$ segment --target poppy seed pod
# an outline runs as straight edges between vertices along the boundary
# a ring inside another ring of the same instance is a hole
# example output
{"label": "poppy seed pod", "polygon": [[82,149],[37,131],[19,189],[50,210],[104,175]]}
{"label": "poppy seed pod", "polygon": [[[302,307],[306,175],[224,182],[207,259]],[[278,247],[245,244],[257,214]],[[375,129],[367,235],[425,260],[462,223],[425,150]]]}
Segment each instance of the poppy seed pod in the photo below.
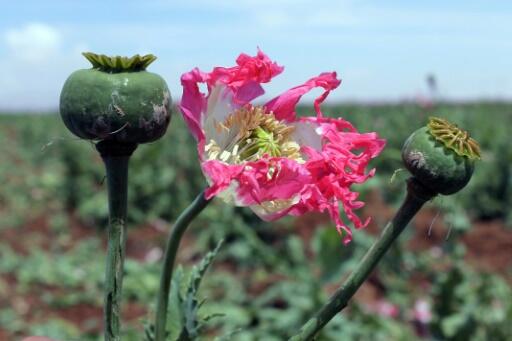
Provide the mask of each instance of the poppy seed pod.
{"label": "poppy seed pod", "polygon": [[152,55],[125,57],[111,57],[89,53],[82,53],[90,61],[93,67],[76,71],[69,76],[62,89],[60,99],[60,113],[67,128],[76,135],[82,138],[94,140],[110,140],[122,143],[144,143],[157,140],[164,134],[170,121],[171,109],[171,99],[169,90],[164,79],[157,74],[145,71],[146,67],[157,58]]}
{"label": "poppy seed pod", "polygon": [[480,151],[478,143],[470,137],[469,133],[459,128],[455,125],[441,118],[431,117],[427,126],[416,130],[406,141],[402,149],[402,158],[406,167],[419,182],[433,192],[445,195],[452,194],[463,188],[469,181],[473,173],[475,160],[480,158]]}
{"label": "poppy seed pod", "polygon": [[106,261],[106,270],[104,286],[104,326],[105,340],[120,340],[120,325],[121,297],[125,249],[128,188],[128,165],[130,156],[139,144],[157,140],[165,133],[170,121],[171,101],[169,90],[163,78],[156,74],[145,71],[148,65],[157,58],[152,55],[125,57],[111,57],[89,53],[82,54],[92,63],[92,69],[77,70],[69,76],[62,89],[60,99],[60,114],[65,124],[70,131],[81,138],[100,141],[95,144],[105,164],[109,203],[109,212],[108,243]]}

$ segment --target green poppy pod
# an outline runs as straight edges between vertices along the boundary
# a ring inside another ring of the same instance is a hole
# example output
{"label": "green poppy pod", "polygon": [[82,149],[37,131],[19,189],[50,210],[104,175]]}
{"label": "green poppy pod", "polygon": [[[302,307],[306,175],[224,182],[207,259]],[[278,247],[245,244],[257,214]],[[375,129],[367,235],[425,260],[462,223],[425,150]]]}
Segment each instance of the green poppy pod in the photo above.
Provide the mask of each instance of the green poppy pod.
{"label": "green poppy pod", "polygon": [[147,66],[157,58],[152,55],[125,57],[111,57],[89,53],[82,53],[92,64],[92,68],[79,70],[72,73],[66,81],[61,92],[60,101],[60,114],[65,124],[70,131],[81,138],[93,140],[109,140],[121,143],[145,143],[157,140],[165,133],[169,124],[171,115],[171,96],[166,83],[162,77],[154,73],[146,71]]}
{"label": "green poppy pod", "polygon": [[433,192],[446,195],[456,193],[468,183],[473,173],[475,160],[480,158],[480,151],[478,143],[470,137],[468,133],[455,125],[441,118],[431,117],[427,126],[423,127],[412,133],[405,143],[402,149],[402,158],[406,167],[419,182]]}

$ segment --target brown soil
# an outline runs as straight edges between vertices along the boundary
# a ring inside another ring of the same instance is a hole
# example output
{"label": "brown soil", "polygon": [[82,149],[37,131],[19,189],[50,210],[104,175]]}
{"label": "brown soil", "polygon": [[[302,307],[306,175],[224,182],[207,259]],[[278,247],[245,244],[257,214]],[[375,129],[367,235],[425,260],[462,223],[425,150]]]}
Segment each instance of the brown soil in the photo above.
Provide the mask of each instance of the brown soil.
{"label": "brown soil", "polygon": [[473,230],[463,237],[463,241],[467,248],[467,253],[466,258],[468,262],[477,268],[485,271],[498,273],[506,277],[512,281],[512,230],[506,226],[502,221],[491,221],[489,222],[478,222],[474,223]]}

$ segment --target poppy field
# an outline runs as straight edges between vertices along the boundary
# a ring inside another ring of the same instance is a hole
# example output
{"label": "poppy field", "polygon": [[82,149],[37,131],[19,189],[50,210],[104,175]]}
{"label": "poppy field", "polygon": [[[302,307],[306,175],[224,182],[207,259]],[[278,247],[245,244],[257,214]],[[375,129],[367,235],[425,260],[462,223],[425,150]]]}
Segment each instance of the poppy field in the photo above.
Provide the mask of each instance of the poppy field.
{"label": "poppy field", "polygon": [[[322,305],[353,269],[397,209],[404,196],[407,173],[403,168],[400,151],[407,137],[434,116],[446,118],[467,130],[481,145],[481,158],[467,187],[453,196],[437,197],[425,205],[342,313],[337,315],[318,335],[318,340],[507,340],[512,333],[512,257],[512,215],[509,208],[512,203],[512,141],[508,132],[512,122],[512,103],[491,102],[422,104],[412,103],[365,105],[361,104],[323,105],[324,116],[346,118],[361,132],[376,132],[387,141],[382,153],[369,164],[376,169],[375,176],[355,188],[366,205],[356,213],[372,220],[366,228],[353,230],[353,241],[346,246],[327,213],[311,213],[298,217],[286,217],[274,222],[264,222],[247,208],[231,206],[216,198],[194,221],[182,240],[175,272],[168,324],[175,330],[186,328],[189,335],[206,340],[286,340]],[[108,211],[104,165],[93,144],[77,138],[68,132],[57,113],[21,114],[3,113],[0,120],[0,340],[20,339],[30,335],[42,335],[59,340],[101,340],[105,257]],[[155,313],[165,239],[178,216],[207,185],[200,169],[195,142],[177,109],[173,107],[173,115],[167,133],[158,141],[139,146],[130,160],[126,256],[122,296],[122,340],[141,340]],[[313,104],[298,107],[298,115],[312,115]],[[195,302],[189,310],[178,305]],[[180,339],[180,335],[170,335],[169,339]]]}

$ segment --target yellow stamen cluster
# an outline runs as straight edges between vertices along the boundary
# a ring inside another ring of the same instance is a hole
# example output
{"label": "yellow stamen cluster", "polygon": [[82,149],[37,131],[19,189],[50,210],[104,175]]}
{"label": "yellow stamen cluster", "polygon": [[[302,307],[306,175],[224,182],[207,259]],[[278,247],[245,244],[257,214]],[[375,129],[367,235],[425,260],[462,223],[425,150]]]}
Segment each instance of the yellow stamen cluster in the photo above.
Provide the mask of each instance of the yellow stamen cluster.
{"label": "yellow stamen cluster", "polygon": [[437,140],[444,144],[447,148],[451,149],[461,156],[465,156],[471,159],[480,159],[480,148],[478,142],[471,138],[468,132],[461,129],[457,126],[444,119],[435,117],[431,117],[427,126],[432,136]]}
{"label": "yellow stamen cluster", "polygon": [[208,159],[217,159],[229,163],[235,164],[247,161],[254,161],[259,159],[266,154],[273,157],[286,157],[303,163],[300,152],[300,147],[296,142],[292,140],[292,134],[295,128],[276,119],[272,112],[266,112],[263,107],[256,107],[250,106],[241,108],[231,114],[222,122],[215,122],[215,128],[218,134],[225,136],[224,143],[214,140],[210,140],[206,147]]}

